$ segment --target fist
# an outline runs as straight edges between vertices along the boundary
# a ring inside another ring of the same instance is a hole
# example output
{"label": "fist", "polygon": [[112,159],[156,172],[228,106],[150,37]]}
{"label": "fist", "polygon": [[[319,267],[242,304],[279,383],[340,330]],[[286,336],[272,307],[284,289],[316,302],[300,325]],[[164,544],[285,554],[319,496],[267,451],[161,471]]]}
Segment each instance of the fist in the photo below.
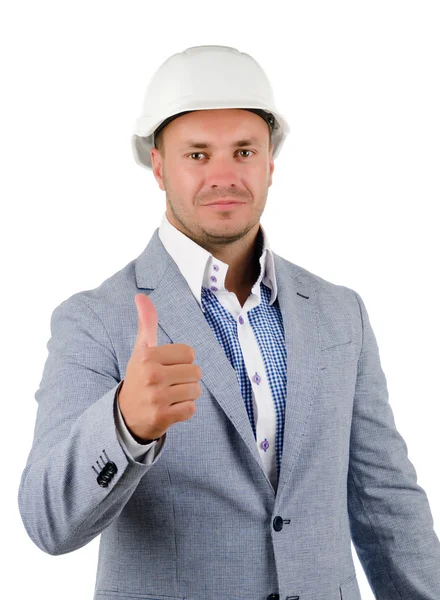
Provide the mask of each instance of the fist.
{"label": "fist", "polygon": [[132,436],[139,442],[152,441],[162,436],[170,426],[177,422],[187,420],[192,417],[196,410],[195,400],[201,395],[200,381],[202,377],[202,369],[193,363],[195,359],[195,351],[191,346],[184,344],[167,344],[157,347],[157,335],[158,315],[153,303],[147,295],[140,293],[135,296],[138,318],[138,328],[136,341],[126,369],[126,374],[119,392],[118,404],[125,423]]}

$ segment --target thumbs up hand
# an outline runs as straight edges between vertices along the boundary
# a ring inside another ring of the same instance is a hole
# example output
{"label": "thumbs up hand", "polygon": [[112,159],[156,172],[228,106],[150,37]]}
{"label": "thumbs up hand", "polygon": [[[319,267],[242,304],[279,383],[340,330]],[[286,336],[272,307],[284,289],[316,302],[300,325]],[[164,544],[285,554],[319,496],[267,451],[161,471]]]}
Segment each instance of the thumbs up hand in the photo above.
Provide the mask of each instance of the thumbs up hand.
{"label": "thumbs up hand", "polygon": [[130,432],[137,441],[142,442],[152,441],[162,436],[170,426],[177,422],[187,420],[192,417],[196,410],[195,400],[202,394],[199,382],[202,377],[202,370],[198,365],[194,365],[195,353],[193,348],[185,344],[167,344],[157,347],[157,330],[158,318],[156,309],[148,296],[142,293],[134,296],[138,314],[138,332],[134,347],[126,369],[126,376],[120,389],[118,399],[119,407],[125,423]]}

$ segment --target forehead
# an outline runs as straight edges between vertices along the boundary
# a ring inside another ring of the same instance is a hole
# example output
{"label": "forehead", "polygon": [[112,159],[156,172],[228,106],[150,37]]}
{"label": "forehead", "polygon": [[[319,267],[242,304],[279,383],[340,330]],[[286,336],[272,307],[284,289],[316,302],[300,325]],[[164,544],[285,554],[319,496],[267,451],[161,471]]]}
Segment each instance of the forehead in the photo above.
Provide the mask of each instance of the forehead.
{"label": "forehead", "polygon": [[191,112],[174,119],[164,130],[169,141],[175,141],[180,144],[184,143],[199,147],[208,147],[211,142],[233,139],[236,144],[241,146],[265,142],[269,129],[268,124],[258,115],[242,109],[211,109]]}

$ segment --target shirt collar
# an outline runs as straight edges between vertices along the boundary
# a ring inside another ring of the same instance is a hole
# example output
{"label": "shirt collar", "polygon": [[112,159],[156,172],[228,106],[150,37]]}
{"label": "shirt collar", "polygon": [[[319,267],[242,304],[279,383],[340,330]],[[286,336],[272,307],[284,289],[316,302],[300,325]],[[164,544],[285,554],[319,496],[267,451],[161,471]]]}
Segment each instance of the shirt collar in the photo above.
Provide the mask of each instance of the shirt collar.
{"label": "shirt collar", "polygon": [[[177,265],[181,273],[187,282],[193,294],[201,307],[201,288],[205,287],[219,293],[227,291],[224,285],[229,265],[218,259],[179,230],[169,222],[165,211],[159,229],[159,236],[165,248]],[[277,297],[277,288],[273,253],[269,245],[267,235],[261,223],[256,242],[260,245],[257,252],[261,252],[259,260],[261,268],[259,276],[252,289],[252,293],[260,297],[260,282],[269,287],[272,291],[269,303],[271,306]]]}

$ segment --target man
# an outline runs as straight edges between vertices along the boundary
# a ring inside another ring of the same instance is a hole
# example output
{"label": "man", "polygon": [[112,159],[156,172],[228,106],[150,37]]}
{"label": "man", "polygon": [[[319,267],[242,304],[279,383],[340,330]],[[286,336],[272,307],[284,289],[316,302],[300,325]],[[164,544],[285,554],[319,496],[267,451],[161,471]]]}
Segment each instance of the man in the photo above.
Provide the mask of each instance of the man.
{"label": "man", "polygon": [[404,441],[395,426],[377,345],[364,302],[356,291],[327,281],[272,252],[261,223],[275,162],[289,125],[275,107],[268,80],[257,63],[248,55],[224,46],[200,46],[173,56],[156,72],[147,91],[143,117],[138,120],[132,144],[137,162],[152,170],[161,190],[166,191],[166,213],[143,253],[95,289],[76,293],[53,311],[47,361],[36,398],[39,404],[33,444],[20,484],[19,507],[28,535],[44,551],[55,556],[81,548],[101,533],[95,599],[211,599],[360,600],[360,593],[351,553],[351,539],[377,599],[439,600],[440,596],[440,548],[426,494],[419,484]]}

